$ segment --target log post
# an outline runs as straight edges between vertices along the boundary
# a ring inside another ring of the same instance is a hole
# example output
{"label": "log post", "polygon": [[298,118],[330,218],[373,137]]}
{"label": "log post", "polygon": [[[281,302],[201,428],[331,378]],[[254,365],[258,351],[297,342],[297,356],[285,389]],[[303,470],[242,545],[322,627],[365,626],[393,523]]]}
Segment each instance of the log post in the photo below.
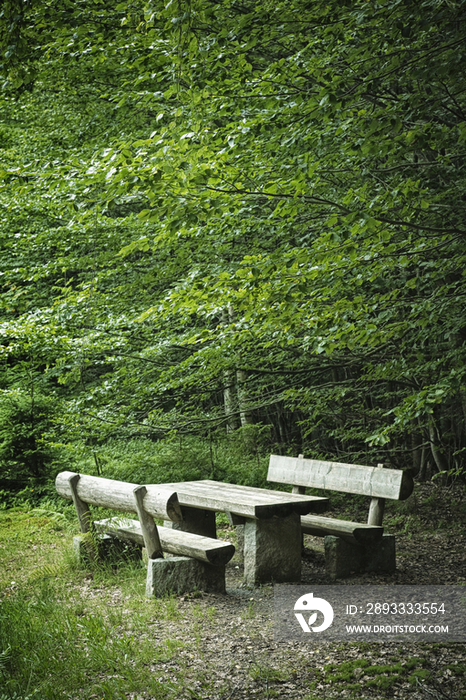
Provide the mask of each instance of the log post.
{"label": "log post", "polygon": [[[306,491],[306,487],[298,485],[296,485],[292,487],[292,493],[295,494],[305,495]],[[297,459],[304,459],[303,454],[299,454]]]}
{"label": "log post", "polygon": [[[292,488],[292,494],[306,495],[306,487],[301,485],[294,485]],[[304,552],[305,547],[304,544],[304,533],[302,529],[301,531],[301,549],[303,554]],[[298,458],[299,459],[304,459],[304,455],[299,453]]]}
{"label": "log post", "polygon": [[[372,498],[370,504],[369,508],[369,512],[367,524],[375,526],[382,526],[384,512],[385,506],[385,498]],[[384,465],[379,463],[377,467],[382,469]]]}
{"label": "log post", "polygon": [[77,485],[80,479],[80,475],[75,473],[68,478],[68,482],[71,490],[72,499],[75,506],[80,527],[82,533],[86,533],[92,530],[92,526],[91,515],[89,505],[80,498],[77,491]]}
{"label": "log post", "polygon": [[136,486],[133,491],[137,513],[138,514],[145,545],[149,559],[163,558],[163,554],[157,527],[152,516],[144,509],[143,501],[147,491],[146,486]]}

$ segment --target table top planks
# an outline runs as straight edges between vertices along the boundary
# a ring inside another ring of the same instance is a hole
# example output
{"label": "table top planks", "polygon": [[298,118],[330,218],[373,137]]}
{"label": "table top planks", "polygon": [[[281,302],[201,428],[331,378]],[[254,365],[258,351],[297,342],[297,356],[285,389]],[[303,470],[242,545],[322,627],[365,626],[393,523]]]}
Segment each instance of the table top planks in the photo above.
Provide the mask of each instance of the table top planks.
{"label": "table top planks", "polygon": [[328,507],[328,498],[295,494],[254,487],[231,484],[209,480],[200,481],[176,482],[160,486],[173,488],[176,492],[181,507],[186,506],[202,509],[223,512],[230,512],[236,515],[248,518],[261,519],[276,517],[286,517],[294,513],[301,515],[324,512]]}

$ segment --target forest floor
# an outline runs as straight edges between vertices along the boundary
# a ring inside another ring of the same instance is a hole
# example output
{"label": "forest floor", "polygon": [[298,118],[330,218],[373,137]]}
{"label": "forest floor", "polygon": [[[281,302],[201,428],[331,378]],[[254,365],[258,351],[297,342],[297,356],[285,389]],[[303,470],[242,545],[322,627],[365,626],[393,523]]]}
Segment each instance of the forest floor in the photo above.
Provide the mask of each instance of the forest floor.
{"label": "forest floor", "polygon": [[[304,642],[279,642],[274,640],[274,586],[251,589],[242,586],[242,563],[235,557],[227,568],[227,591],[225,595],[200,593],[171,598],[163,602],[144,599],[144,567],[121,580],[119,569],[102,575],[90,570],[71,568],[66,576],[66,604],[82,620],[98,611],[114,621],[115,635],[131,635],[137,646],[149,642],[154,652],[142,660],[153,679],[166,689],[167,697],[184,699],[243,700],[278,698],[316,700],[330,700],[338,698],[408,698],[412,700],[458,700],[466,698],[466,645],[462,643],[364,642],[320,643],[313,638]],[[354,575],[333,583],[326,577],[322,539],[305,537],[302,584],[327,585],[441,585],[445,584],[466,585],[466,491],[463,487],[447,488],[427,484],[416,486],[416,496],[386,512],[386,531],[397,534],[397,569],[394,573]],[[13,557],[0,528],[0,600],[12,594],[41,571],[53,570],[50,558],[70,547],[72,533],[51,527],[45,540],[39,525],[28,530],[28,546],[19,557]],[[150,700],[155,697],[142,685],[131,691],[113,696],[109,694],[72,694],[60,697],[91,699],[99,697]],[[338,515],[363,521],[367,505],[355,501],[347,510],[339,508]],[[224,525],[220,537],[234,540],[234,532]],[[138,664],[137,658],[127,662]]]}
{"label": "forest floor", "polygon": [[[193,661],[193,671],[196,665],[212,669],[212,678],[219,691],[211,696],[224,700],[236,698],[303,698],[324,700],[334,698],[396,698],[458,700],[466,697],[466,644],[332,643],[321,644],[306,639],[306,644],[273,642],[273,587],[265,586],[253,591],[241,588],[242,572],[241,565],[233,560],[227,571],[227,596],[202,595],[202,605],[215,607],[215,620],[203,635],[201,652]],[[327,585],[466,585],[466,505],[465,494],[428,485],[417,486],[415,497],[405,504],[401,504],[387,518],[387,531],[397,533],[397,569],[394,573],[353,575],[337,582],[331,581],[326,574],[323,539],[306,536],[302,578],[302,584]],[[338,514],[364,523],[367,504],[353,504],[351,511]],[[183,603],[188,609],[189,602],[187,598]]]}

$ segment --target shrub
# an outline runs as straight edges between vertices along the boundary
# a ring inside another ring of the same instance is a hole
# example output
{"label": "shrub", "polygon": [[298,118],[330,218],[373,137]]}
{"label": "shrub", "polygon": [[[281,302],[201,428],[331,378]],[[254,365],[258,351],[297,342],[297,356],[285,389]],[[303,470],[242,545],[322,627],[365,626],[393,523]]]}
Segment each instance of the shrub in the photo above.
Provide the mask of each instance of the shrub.
{"label": "shrub", "polygon": [[55,410],[52,397],[34,393],[26,393],[23,389],[16,388],[0,391],[0,467],[2,474],[0,481],[0,488],[8,492],[16,493],[26,488],[40,488],[50,475],[54,455],[53,450],[47,443],[46,435],[52,428]]}

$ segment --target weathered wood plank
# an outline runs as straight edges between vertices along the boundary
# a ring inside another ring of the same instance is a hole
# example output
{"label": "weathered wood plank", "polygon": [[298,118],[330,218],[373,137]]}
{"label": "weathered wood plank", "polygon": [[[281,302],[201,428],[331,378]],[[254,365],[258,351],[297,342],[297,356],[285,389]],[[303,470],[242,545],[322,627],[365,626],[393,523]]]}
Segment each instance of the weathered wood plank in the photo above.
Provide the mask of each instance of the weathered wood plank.
{"label": "weathered wood plank", "polygon": [[163,557],[163,553],[157,527],[152,516],[145,511],[143,503],[147,490],[146,486],[137,486],[133,491],[137,513],[139,517],[140,525],[149,559],[154,559]]}
{"label": "weathered wood plank", "polygon": [[252,487],[239,486],[208,480],[165,484],[166,487],[176,489],[181,506],[188,506],[221,512],[230,512],[240,516],[256,519],[266,519],[274,517],[286,517],[292,513],[303,515],[311,512],[322,512],[328,508],[328,499],[319,497],[297,495]]}
{"label": "weathered wood plank", "polygon": [[245,505],[272,504],[286,502],[293,500],[288,493],[253,487],[242,486],[208,480],[185,482],[168,484],[171,488],[179,487],[181,491],[188,491],[193,494],[193,498],[204,499],[214,498],[216,494],[227,499],[241,500]]}
{"label": "weathered wood plank", "polygon": [[[187,532],[159,526],[158,531],[163,552],[190,557],[218,566],[224,566],[230,561],[234,554],[235,548],[233,544],[197,535]],[[118,538],[136,543],[141,546],[145,545],[142,530],[139,521],[118,517],[94,522],[96,532],[109,534]]]}
{"label": "weathered wood plank", "polygon": [[72,473],[67,480],[71,491],[71,495],[76,511],[80,527],[82,533],[86,533],[92,530],[92,522],[90,510],[88,504],[81,500],[78,494],[77,485],[81,475]]}
{"label": "weathered wood plank", "polygon": [[267,479],[272,482],[287,484],[294,486],[304,486],[349,493],[360,494],[380,498],[387,498],[395,500],[405,500],[412,492],[414,483],[410,474],[405,471],[365,466],[281,456],[271,455]]}
{"label": "weathered wood plank", "polygon": [[369,510],[368,519],[367,523],[370,525],[381,526],[383,521],[383,517],[385,508],[385,498],[372,498],[370,503]]}
{"label": "weathered wood plank", "polygon": [[[136,508],[133,491],[138,485],[104,478],[86,475],[81,475],[76,485],[78,498],[85,503],[110,508],[121,511],[136,513]],[[144,510],[154,517],[178,522],[182,520],[181,511],[175,489],[156,485],[148,485],[143,501]],[[66,471],[58,474],[55,481],[56,489],[59,495],[69,500],[73,498],[69,478],[74,476],[73,472]]]}
{"label": "weathered wood plank", "polygon": [[365,544],[370,544],[381,540],[384,531],[383,527],[373,526],[354,522],[335,519],[322,516],[308,515],[301,517],[301,525],[303,533],[321,537],[328,535],[332,535],[340,537],[352,543]]}
{"label": "weathered wood plank", "polygon": [[327,498],[309,495],[297,494],[265,488],[261,488],[241,485],[231,484],[209,480],[203,480],[198,482],[193,482],[201,485],[205,484],[209,489],[214,487],[218,490],[227,494],[230,492],[240,495],[245,500],[263,504],[267,503],[286,502],[305,502],[310,501],[316,504],[322,503],[322,507],[328,507]]}

